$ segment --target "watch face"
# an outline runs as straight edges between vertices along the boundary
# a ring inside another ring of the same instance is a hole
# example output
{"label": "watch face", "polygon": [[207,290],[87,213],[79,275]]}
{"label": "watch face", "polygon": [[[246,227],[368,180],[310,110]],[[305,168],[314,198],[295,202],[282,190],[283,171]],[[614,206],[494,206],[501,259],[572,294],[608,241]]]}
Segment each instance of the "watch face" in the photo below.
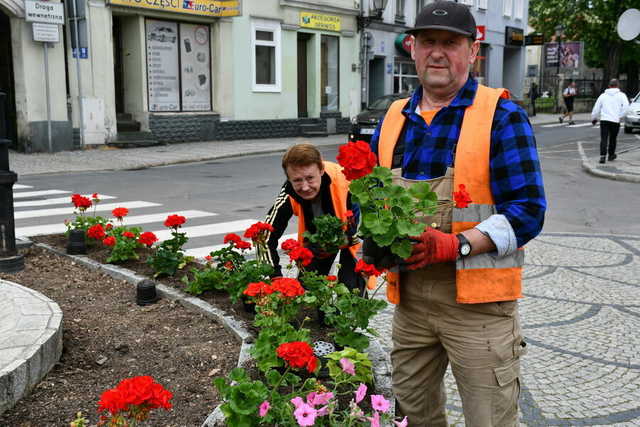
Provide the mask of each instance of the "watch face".
{"label": "watch face", "polygon": [[471,251],[471,246],[468,244],[464,244],[460,246],[460,252],[462,256],[468,256]]}

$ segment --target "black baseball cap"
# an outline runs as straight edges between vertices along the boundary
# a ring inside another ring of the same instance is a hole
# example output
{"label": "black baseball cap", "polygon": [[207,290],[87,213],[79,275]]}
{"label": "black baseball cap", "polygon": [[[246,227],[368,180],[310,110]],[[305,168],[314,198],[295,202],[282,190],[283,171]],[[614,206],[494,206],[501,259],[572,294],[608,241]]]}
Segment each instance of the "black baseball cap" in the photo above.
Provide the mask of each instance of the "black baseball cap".
{"label": "black baseball cap", "polygon": [[437,1],[424,7],[418,15],[416,19],[414,28],[407,30],[406,33],[415,35],[422,30],[431,29],[436,29],[449,31],[464,35],[475,41],[476,35],[476,25],[475,20],[468,7],[464,5],[450,1]]}

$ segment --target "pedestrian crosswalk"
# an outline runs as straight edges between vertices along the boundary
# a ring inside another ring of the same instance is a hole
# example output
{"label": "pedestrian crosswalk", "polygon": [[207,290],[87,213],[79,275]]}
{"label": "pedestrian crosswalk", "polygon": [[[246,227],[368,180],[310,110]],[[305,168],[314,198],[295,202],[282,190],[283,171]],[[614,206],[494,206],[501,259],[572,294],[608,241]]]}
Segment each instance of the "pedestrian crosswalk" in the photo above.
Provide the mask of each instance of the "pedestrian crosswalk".
{"label": "pedestrian crosswalk", "polygon": [[[186,255],[203,258],[211,252],[224,247],[223,238],[227,233],[236,233],[240,235],[250,226],[261,219],[255,218],[233,219],[225,221],[216,219],[221,218],[221,213],[193,209],[169,210],[159,202],[140,200],[125,200],[115,195],[99,195],[101,202],[91,208],[84,214],[90,216],[94,214],[112,219],[111,212],[115,207],[126,207],[130,213],[123,219],[126,226],[139,226],[145,231],[152,231],[160,241],[171,238],[171,230],[163,225],[168,215],[178,214],[187,218],[187,223],[180,229],[190,239],[184,247]],[[15,237],[29,237],[63,233],[67,230],[64,221],[74,219],[74,208],[71,203],[71,191],[60,189],[35,189],[30,185],[15,184],[14,188]],[[291,238],[296,238],[296,233],[282,235],[281,241]],[[253,256],[254,250],[247,251],[248,256]]]}

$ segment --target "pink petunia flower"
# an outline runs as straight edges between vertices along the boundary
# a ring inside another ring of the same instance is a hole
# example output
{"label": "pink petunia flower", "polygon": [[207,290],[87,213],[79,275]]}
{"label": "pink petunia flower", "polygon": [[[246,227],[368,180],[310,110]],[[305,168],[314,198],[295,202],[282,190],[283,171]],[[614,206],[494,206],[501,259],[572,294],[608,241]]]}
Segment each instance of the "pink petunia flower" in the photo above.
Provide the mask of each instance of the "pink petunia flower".
{"label": "pink petunia flower", "polygon": [[367,387],[364,383],[361,383],[357,390],[356,389],[355,398],[355,402],[356,404],[362,401],[366,395]]}
{"label": "pink petunia flower", "polygon": [[385,399],[382,395],[371,395],[371,400],[372,408],[377,411],[386,412],[389,410],[390,405],[389,401]]}
{"label": "pink petunia flower", "polygon": [[270,408],[270,404],[269,402],[265,400],[260,406],[259,409],[259,416],[262,417],[266,416]]}
{"label": "pink petunia flower", "polygon": [[300,407],[303,403],[304,405],[304,400],[300,397],[299,396],[290,400],[290,401],[294,406],[296,409]]}
{"label": "pink petunia flower", "polygon": [[380,416],[379,412],[375,411],[374,412],[374,416],[372,417],[366,417],[370,422],[371,423],[370,426],[373,427],[380,427]]}
{"label": "pink petunia flower", "polygon": [[340,362],[341,367],[344,372],[349,374],[353,376],[356,375],[355,368],[355,367],[351,360],[347,358],[341,358],[339,362]]}
{"label": "pink petunia flower", "polygon": [[396,426],[397,427],[408,427],[408,419],[406,415],[401,421],[393,421]]}
{"label": "pink petunia flower", "polygon": [[315,419],[317,416],[317,411],[311,406],[305,403],[303,403],[294,411],[294,415],[299,426],[313,426],[315,423]]}
{"label": "pink petunia flower", "polygon": [[322,393],[312,392],[307,395],[307,403],[312,406],[327,405],[333,397],[333,392]]}

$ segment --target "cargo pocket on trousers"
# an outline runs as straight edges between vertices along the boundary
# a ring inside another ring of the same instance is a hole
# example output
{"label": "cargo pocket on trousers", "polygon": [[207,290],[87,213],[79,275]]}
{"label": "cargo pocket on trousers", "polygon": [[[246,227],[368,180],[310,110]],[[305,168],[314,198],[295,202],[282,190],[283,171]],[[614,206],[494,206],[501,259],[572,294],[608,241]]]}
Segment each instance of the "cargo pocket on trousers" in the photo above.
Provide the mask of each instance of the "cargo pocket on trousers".
{"label": "cargo pocket on trousers", "polygon": [[518,400],[520,392],[520,385],[519,376],[520,368],[519,359],[515,358],[501,366],[494,368],[494,371],[498,386],[494,393],[492,404],[493,409],[492,414],[492,425],[499,426],[516,425],[518,414]]}

